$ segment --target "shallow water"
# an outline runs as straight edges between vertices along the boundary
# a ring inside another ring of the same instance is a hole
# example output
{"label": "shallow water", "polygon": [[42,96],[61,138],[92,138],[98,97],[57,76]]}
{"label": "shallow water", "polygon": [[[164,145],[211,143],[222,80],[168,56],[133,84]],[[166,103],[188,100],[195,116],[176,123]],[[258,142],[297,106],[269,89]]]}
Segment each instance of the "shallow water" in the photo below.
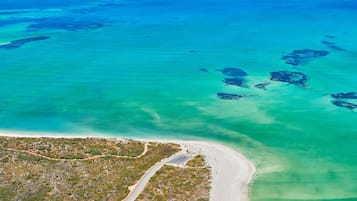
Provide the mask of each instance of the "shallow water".
{"label": "shallow water", "polygon": [[[10,1],[0,1],[0,45],[16,40],[42,36],[51,37],[45,40],[31,41],[13,49],[0,48],[0,129],[69,132],[84,132],[91,130],[108,133],[114,136],[193,139],[207,139],[226,143],[240,150],[257,164],[258,172],[251,190],[252,200],[357,200],[357,148],[357,115],[355,111],[333,105],[330,93],[357,91],[357,79],[357,4],[353,1],[326,0],[300,1],[258,0],[253,2],[248,0],[164,1],[155,0],[127,1],[53,1],[42,4],[27,0],[18,5]],[[311,59],[298,66],[287,65],[281,57],[294,51],[303,49],[324,50],[330,52],[327,56]],[[272,71],[289,71],[305,73],[308,79],[305,87],[269,80]],[[249,73],[244,78],[244,87],[223,84],[223,79],[230,77],[216,70],[228,67],[239,68]],[[240,100],[222,100],[216,97],[217,92],[244,95]],[[265,90],[257,89],[254,84],[269,82]],[[329,41],[341,49],[329,47],[320,41]],[[357,104],[357,100],[347,100],[352,103]],[[208,72],[199,70],[204,67]]]}

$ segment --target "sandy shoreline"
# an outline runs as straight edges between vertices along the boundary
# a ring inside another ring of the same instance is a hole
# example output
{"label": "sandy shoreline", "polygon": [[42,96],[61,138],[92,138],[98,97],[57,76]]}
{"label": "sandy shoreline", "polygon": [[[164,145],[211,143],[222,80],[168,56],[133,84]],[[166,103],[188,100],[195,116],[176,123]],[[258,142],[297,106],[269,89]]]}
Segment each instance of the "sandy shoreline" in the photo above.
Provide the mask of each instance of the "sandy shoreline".
{"label": "sandy shoreline", "polygon": [[[212,169],[212,187],[210,196],[210,200],[215,201],[245,201],[249,200],[249,183],[251,182],[256,170],[254,164],[243,155],[231,148],[215,142],[199,141],[171,140],[140,139],[135,138],[129,138],[131,139],[141,141],[148,141],[179,144],[189,151],[197,154],[201,154],[205,156],[207,161]],[[124,138],[107,136],[103,134],[92,133],[87,136],[67,133],[64,134],[60,133],[41,133],[9,131],[0,130],[0,136],[17,137],[31,137],[35,138],[42,137],[65,138],[85,138],[89,137],[102,138],[122,139]]]}
{"label": "sandy shoreline", "polygon": [[205,156],[207,161],[212,169],[212,187],[211,191],[210,200],[215,201],[249,201],[249,184],[252,180],[256,169],[252,162],[250,161],[244,156],[238,152],[231,148],[217,143],[212,142],[196,141],[178,141],[178,143],[185,146],[190,150],[196,152]]}

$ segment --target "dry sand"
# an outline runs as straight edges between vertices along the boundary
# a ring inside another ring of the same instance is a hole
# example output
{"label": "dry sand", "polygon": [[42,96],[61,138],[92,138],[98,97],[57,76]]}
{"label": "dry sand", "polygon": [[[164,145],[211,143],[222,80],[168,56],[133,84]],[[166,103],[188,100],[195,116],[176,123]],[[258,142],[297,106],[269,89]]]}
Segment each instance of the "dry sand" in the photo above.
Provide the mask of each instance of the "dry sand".
{"label": "dry sand", "polygon": [[205,156],[208,163],[212,169],[212,186],[210,198],[211,201],[245,201],[249,200],[249,184],[252,180],[253,177],[256,170],[252,162],[250,161],[244,156],[238,152],[229,147],[216,143],[212,142],[194,141],[182,141],[177,143],[181,144],[187,147],[187,149]]}

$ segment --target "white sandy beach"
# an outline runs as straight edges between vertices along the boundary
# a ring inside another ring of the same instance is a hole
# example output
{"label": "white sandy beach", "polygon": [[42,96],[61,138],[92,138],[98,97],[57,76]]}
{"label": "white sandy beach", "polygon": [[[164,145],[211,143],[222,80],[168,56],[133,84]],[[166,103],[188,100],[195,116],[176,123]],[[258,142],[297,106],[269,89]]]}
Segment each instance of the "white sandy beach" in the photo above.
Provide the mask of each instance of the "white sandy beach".
{"label": "white sandy beach", "polygon": [[[133,138],[133,140],[146,141],[153,141],[179,144],[185,149],[196,154],[200,154],[205,156],[208,163],[211,167],[212,173],[212,186],[210,200],[215,201],[245,201],[249,200],[249,183],[251,182],[256,170],[252,162],[250,161],[243,155],[231,148],[215,142],[197,141],[171,140],[146,140]],[[21,132],[17,132],[0,130],[0,136],[19,137],[34,137],[75,138],[97,137],[98,138],[112,138],[114,137],[109,137],[103,134],[92,134],[87,136],[72,134],[43,133]]]}
{"label": "white sandy beach", "polygon": [[256,170],[252,162],[250,161],[244,156],[238,152],[229,147],[216,143],[212,142],[196,141],[179,141],[175,142],[178,143],[189,148],[187,149],[205,156],[207,161],[212,169],[212,187],[211,191],[210,200],[215,201],[245,201],[249,200],[249,184],[252,180],[253,177]]}

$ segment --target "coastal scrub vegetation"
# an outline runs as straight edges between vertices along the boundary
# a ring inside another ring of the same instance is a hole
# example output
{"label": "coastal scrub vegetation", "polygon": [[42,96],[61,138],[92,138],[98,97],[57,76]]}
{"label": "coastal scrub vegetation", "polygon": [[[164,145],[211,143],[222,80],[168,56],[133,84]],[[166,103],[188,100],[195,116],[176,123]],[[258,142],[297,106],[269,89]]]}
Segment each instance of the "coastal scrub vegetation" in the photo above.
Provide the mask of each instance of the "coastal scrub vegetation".
{"label": "coastal scrub vegetation", "polygon": [[75,201],[86,200],[121,200],[126,197],[129,192],[128,187],[136,183],[145,172],[156,163],[164,158],[168,157],[180,150],[179,145],[172,144],[152,143],[146,144],[142,142],[127,140],[103,139],[91,138],[79,139],[57,138],[22,138],[0,137],[0,197],[2,201],[23,200],[23,201],[60,200],[71,200]]}

